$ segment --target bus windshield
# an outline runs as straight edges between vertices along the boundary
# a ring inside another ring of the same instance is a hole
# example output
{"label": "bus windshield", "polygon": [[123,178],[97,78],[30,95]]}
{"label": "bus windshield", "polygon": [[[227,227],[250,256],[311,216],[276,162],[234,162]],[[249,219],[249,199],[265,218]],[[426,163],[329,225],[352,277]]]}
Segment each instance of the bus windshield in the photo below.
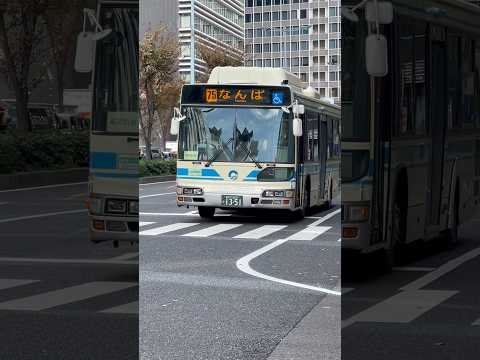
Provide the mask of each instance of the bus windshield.
{"label": "bus windshield", "polygon": [[191,160],[206,161],[213,160],[219,162],[249,162],[294,163],[294,140],[290,115],[277,108],[201,107],[187,107],[183,106],[183,114],[187,117],[180,124],[178,147],[178,160]]}
{"label": "bus windshield", "polygon": [[108,36],[96,42],[96,58],[92,132],[108,133],[127,133],[138,134],[138,7],[113,7],[107,6],[102,8],[100,21],[103,27],[112,31]]}
{"label": "bus windshield", "polygon": [[366,71],[365,58],[365,38],[367,34],[367,25],[364,18],[360,17],[360,22],[353,22],[347,19],[342,20],[342,141],[369,141],[369,135],[370,131],[369,122],[369,115],[370,111],[369,106],[370,86],[369,77]]}

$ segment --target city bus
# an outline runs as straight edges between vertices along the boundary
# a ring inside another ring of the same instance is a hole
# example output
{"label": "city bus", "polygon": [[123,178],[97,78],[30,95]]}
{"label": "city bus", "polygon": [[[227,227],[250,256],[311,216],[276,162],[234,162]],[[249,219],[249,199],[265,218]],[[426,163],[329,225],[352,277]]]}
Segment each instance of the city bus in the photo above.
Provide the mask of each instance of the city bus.
{"label": "city bus", "polygon": [[[388,267],[401,261],[406,249],[414,242],[445,241],[452,246],[458,239],[458,227],[478,209],[480,196],[480,8],[466,2],[454,0],[432,0],[418,1],[397,0],[380,4],[375,16],[375,3],[369,3],[365,9],[359,1],[343,1],[342,29],[342,250],[363,254],[381,251]],[[369,47],[372,34],[377,48]],[[382,66],[382,61],[385,65],[381,71],[371,70]]]}
{"label": "city bus", "polygon": [[311,207],[318,205],[329,206],[332,200],[339,192],[340,128],[340,110],[338,106],[321,99],[315,90],[304,85],[298,77],[282,69],[243,67],[217,67],[212,72],[207,84],[183,85],[180,107],[172,121],[171,133],[178,135],[176,190],[178,206],[196,206],[201,218],[213,218],[217,209],[283,209],[292,212],[302,218]]}
{"label": "city bus", "polygon": [[[93,34],[84,30],[77,41],[77,51],[75,65],[77,71],[92,72],[92,119],[90,127],[90,164],[88,205],[90,220],[90,240],[95,243],[111,240],[116,247],[122,242],[138,243],[138,115],[139,106],[138,89],[138,32],[139,6],[138,1],[102,1],[98,2],[96,11],[85,9],[84,13],[96,30]],[[92,47],[87,41],[93,42]]]}

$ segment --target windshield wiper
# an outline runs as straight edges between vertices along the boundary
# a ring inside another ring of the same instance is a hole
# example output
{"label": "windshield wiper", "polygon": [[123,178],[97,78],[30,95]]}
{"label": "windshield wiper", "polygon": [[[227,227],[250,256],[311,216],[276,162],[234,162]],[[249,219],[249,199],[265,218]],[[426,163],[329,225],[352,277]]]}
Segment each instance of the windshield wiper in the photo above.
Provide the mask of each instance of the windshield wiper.
{"label": "windshield wiper", "polygon": [[250,149],[243,143],[241,142],[240,144],[244,149],[246,153],[250,158],[256,165],[259,169],[262,169],[262,167],[261,165],[252,153]]}
{"label": "windshield wiper", "polygon": [[214,160],[223,152],[224,152],[224,147],[228,146],[234,139],[233,138],[233,137],[229,139],[226,144],[222,144],[220,148],[219,147],[215,153],[214,153],[210,159],[209,158],[205,164],[205,167],[209,167]]}

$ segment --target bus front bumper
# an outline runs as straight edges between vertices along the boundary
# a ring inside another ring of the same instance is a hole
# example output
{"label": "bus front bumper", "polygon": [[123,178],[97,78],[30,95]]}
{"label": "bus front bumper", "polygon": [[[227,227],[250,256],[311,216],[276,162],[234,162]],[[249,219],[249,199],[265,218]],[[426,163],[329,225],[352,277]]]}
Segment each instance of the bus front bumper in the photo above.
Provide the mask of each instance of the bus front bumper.
{"label": "bus front bumper", "polygon": [[[239,209],[255,208],[260,209],[283,209],[292,211],[296,210],[294,198],[276,197],[262,197],[262,193],[254,194],[221,192],[223,193],[205,193],[201,196],[191,195],[177,195],[177,206],[200,206],[230,209],[238,208]],[[241,197],[241,205],[237,206],[229,206],[222,203],[223,196],[237,196]]]}

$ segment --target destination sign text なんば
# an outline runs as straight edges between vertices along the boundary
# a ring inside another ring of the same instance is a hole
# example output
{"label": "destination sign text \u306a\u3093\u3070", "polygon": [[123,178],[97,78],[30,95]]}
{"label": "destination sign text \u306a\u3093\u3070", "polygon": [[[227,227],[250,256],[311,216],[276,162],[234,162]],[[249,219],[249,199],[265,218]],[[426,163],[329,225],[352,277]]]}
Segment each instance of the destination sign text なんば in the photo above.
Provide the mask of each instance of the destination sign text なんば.
{"label": "destination sign text \u306a\u3093\u3070", "polygon": [[188,85],[184,87],[182,94],[182,103],[218,105],[243,105],[250,106],[254,105],[267,106],[282,106],[291,104],[291,98],[289,89],[285,87],[260,87],[230,86]]}

